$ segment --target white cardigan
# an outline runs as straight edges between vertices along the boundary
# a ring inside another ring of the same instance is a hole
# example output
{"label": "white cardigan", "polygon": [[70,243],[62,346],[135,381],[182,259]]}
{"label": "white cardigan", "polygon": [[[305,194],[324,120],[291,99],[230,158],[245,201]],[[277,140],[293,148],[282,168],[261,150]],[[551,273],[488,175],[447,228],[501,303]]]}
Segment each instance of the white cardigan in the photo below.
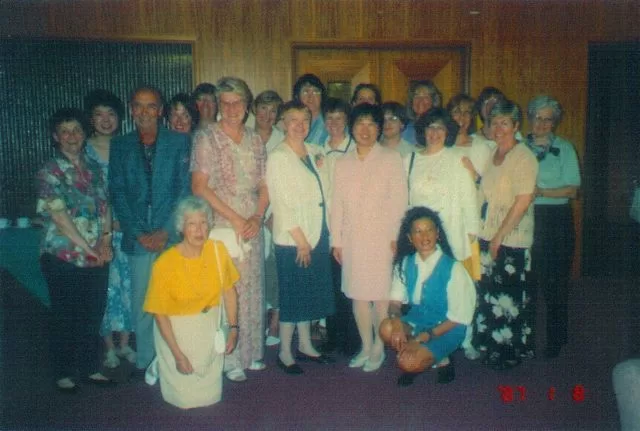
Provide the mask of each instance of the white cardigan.
{"label": "white cardigan", "polygon": [[[314,249],[320,238],[323,217],[326,206],[322,206],[322,192],[315,175],[310,171],[291,148],[284,142],[271,152],[267,161],[266,179],[270,200],[270,204],[273,215],[273,240],[276,245],[292,246],[296,245],[289,231],[299,226],[311,246]],[[327,180],[326,163],[318,169],[315,156],[320,151],[310,144],[304,143],[315,170],[319,175],[324,190]],[[325,200],[329,197],[325,194]]]}

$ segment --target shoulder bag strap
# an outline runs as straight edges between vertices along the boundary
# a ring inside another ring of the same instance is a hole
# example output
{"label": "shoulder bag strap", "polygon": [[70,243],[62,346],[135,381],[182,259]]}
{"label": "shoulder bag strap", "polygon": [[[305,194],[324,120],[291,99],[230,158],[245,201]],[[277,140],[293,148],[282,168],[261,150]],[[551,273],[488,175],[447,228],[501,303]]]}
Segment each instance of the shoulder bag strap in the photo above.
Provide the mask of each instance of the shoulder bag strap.
{"label": "shoulder bag strap", "polygon": [[217,267],[220,279],[220,290],[221,288],[220,297],[220,308],[219,315],[218,328],[222,327],[223,322],[226,320],[226,314],[224,304],[224,289],[222,269],[220,262],[218,251],[218,245],[216,240],[213,244],[214,246],[214,251],[216,259]]}

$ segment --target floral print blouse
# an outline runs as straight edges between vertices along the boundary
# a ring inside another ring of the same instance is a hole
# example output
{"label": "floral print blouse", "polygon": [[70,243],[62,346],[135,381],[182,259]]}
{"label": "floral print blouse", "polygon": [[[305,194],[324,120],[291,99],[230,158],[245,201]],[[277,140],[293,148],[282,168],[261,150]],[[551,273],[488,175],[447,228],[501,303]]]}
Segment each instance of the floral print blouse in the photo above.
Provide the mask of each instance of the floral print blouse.
{"label": "floral print blouse", "polygon": [[51,216],[51,212],[66,210],[77,230],[90,246],[94,246],[100,237],[108,206],[107,194],[103,172],[99,165],[82,153],[81,158],[81,167],[74,165],[68,158],[58,151],[51,160],[47,162],[37,175],[37,213],[43,217],[45,229],[44,235],[41,245],[41,254],[48,253],[54,255],[60,259],[80,267],[89,267],[86,252],[76,245],[58,229]]}

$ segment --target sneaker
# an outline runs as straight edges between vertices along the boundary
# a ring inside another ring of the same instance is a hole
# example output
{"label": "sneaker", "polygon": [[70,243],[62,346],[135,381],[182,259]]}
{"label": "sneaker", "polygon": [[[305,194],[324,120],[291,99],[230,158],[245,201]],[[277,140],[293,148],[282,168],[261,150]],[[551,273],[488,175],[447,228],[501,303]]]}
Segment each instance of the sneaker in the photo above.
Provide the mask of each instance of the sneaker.
{"label": "sneaker", "polygon": [[259,361],[253,361],[250,365],[248,369],[252,371],[261,371],[267,368],[264,362],[257,360]]}
{"label": "sneaker", "polygon": [[231,370],[226,373],[226,377],[230,380],[234,382],[243,382],[247,380],[246,374],[245,374],[243,370],[239,368],[236,368]]}
{"label": "sneaker", "polygon": [[120,361],[114,349],[111,349],[107,350],[103,364],[106,368],[116,368],[120,365]]}
{"label": "sneaker", "polygon": [[118,350],[117,354],[118,356],[126,358],[127,361],[133,364],[135,364],[136,360],[136,353],[129,345],[122,347]]}

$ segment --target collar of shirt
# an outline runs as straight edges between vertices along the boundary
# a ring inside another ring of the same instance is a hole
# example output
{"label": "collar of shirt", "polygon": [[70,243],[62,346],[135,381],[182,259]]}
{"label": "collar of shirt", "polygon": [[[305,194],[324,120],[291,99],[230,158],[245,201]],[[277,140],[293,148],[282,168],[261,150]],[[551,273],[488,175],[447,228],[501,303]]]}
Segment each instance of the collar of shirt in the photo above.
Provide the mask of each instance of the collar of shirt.
{"label": "collar of shirt", "polygon": [[436,250],[425,260],[422,259],[417,251],[414,256],[414,263],[417,267],[418,271],[417,283],[416,288],[413,293],[413,298],[410,299],[413,304],[419,304],[421,299],[422,287],[424,283],[432,273],[437,263],[442,255],[442,252],[438,244],[436,246]]}

